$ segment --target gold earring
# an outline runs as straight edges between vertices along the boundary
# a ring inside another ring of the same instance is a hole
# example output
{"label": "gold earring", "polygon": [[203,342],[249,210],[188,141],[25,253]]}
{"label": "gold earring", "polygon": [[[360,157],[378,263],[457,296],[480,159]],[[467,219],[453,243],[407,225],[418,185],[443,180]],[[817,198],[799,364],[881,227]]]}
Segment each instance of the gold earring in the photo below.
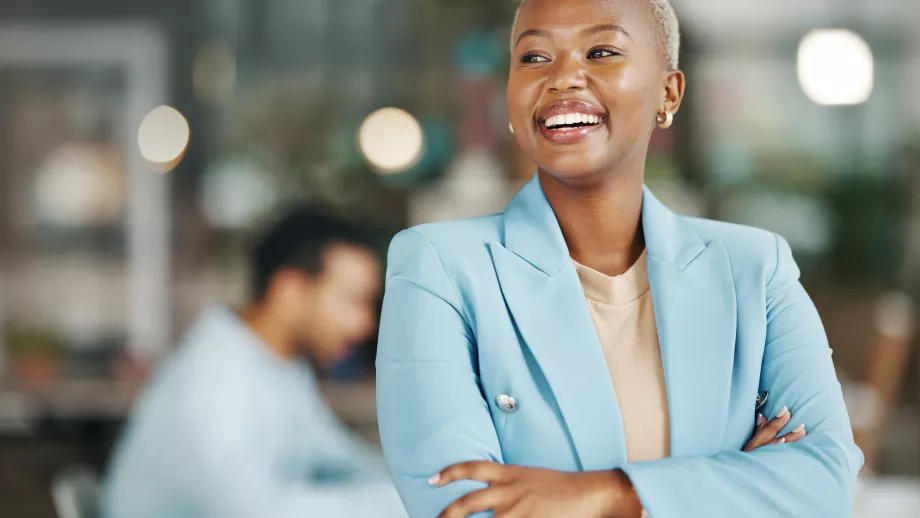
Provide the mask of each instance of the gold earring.
{"label": "gold earring", "polygon": [[664,114],[658,114],[657,118],[657,122],[658,126],[662,129],[666,129],[670,128],[673,123],[674,117],[673,113],[665,110]]}
{"label": "gold earring", "polygon": [[513,126],[511,122],[509,122],[509,125],[508,125],[510,133],[513,134],[514,134],[514,130]]}

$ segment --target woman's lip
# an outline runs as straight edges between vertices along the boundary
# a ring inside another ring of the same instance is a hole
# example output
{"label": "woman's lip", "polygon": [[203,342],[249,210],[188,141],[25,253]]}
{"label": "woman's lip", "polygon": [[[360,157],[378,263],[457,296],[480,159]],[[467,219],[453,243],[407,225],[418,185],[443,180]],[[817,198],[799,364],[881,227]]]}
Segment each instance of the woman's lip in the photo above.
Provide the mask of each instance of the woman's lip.
{"label": "woman's lip", "polygon": [[592,133],[606,126],[604,122],[591,126],[586,126],[552,130],[548,128],[543,124],[538,124],[540,131],[544,138],[555,144],[570,144],[578,142],[585,138]]}
{"label": "woman's lip", "polygon": [[582,113],[606,118],[606,113],[599,108],[591,104],[581,101],[559,101],[551,104],[539,112],[536,118],[538,122],[542,122],[553,116],[572,113]]}

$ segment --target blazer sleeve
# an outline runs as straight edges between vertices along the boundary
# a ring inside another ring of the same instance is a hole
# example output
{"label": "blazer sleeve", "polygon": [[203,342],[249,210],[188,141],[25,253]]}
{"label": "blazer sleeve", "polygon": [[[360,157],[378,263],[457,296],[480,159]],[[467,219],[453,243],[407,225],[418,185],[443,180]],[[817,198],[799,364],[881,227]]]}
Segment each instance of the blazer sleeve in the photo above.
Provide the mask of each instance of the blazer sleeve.
{"label": "blazer sleeve", "polygon": [[[390,245],[385,292],[380,325],[377,359],[377,400],[380,435],[387,466],[410,516],[414,518],[433,518],[451,503],[468,492],[484,488],[485,483],[462,481],[437,489],[428,484],[428,478],[454,463],[478,460],[502,462],[502,455],[488,405],[483,396],[478,379],[475,341],[458,292],[448,277],[435,249],[425,236],[411,229],[397,235]],[[487,517],[492,513],[483,513],[474,516]]]}
{"label": "blazer sleeve", "polygon": [[645,507],[652,518],[678,518],[685,517],[730,518],[738,516],[772,518],[777,516],[835,518],[852,516],[855,481],[864,457],[853,441],[852,431],[823,326],[812,302],[798,280],[799,272],[787,243],[776,236],[777,257],[775,270],[766,287],[766,342],[761,374],[761,389],[770,392],[767,416],[775,415],[783,405],[788,406],[793,417],[784,434],[801,423],[806,425],[807,436],[796,443],[763,447],[751,453],[728,451],[709,457],[672,458],[624,467]]}

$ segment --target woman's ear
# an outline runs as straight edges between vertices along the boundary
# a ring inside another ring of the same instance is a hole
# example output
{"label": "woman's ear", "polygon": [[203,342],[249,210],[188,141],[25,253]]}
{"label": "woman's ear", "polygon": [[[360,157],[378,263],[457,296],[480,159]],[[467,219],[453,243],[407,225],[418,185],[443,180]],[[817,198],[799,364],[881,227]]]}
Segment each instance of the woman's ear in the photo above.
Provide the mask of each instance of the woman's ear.
{"label": "woman's ear", "polygon": [[670,113],[675,116],[681,105],[685,90],[685,75],[679,70],[672,70],[667,73],[664,86],[664,96],[661,108],[661,112]]}

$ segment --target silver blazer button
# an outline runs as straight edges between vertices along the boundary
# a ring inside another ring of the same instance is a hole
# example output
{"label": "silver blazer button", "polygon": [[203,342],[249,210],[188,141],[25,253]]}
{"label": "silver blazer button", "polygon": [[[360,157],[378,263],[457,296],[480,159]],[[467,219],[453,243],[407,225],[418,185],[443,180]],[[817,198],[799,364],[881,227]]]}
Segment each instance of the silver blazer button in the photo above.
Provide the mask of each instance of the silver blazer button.
{"label": "silver blazer button", "polygon": [[509,395],[505,394],[501,394],[495,397],[495,401],[496,405],[503,411],[508,413],[512,413],[516,411],[518,407],[515,399]]}

